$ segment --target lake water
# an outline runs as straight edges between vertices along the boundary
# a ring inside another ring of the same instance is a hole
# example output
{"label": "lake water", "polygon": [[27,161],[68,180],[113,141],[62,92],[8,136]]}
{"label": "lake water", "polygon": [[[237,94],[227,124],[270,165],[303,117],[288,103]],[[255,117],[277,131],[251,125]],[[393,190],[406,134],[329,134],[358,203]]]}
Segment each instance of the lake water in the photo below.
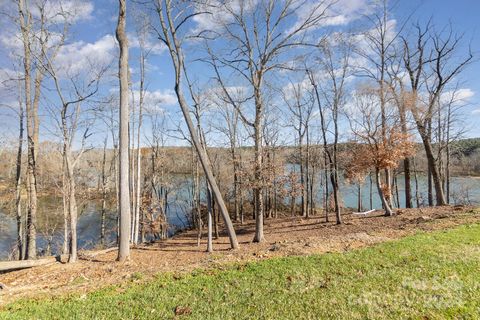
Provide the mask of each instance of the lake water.
{"label": "lake water", "polygon": [[[169,234],[173,234],[176,230],[183,229],[189,226],[187,215],[190,206],[191,182],[186,176],[175,182],[175,190],[170,193],[169,198],[167,219],[171,229]],[[98,202],[90,202],[83,206],[78,221],[78,244],[80,249],[89,249],[95,247],[100,242],[100,207]],[[58,253],[63,239],[61,205],[61,199],[50,200],[40,204],[39,211],[39,229],[46,225],[56,226],[57,231],[53,234],[52,247],[52,253]],[[480,206],[480,177],[453,177],[451,181],[451,195],[450,203],[455,204],[463,204],[467,201],[471,204]],[[5,260],[15,245],[16,237],[16,222],[14,217],[0,211],[0,260]],[[341,196],[344,207],[357,208],[357,186],[341,182]],[[107,243],[114,244],[116,237],[116,214],[113,210],[108,213],[106,226],[107,234]],[[362,187],[362,201],[364,210],[370,209],[370,185],[368,177]],[[427,185],[425,177],[419,176],[420,203],[424,205],[427,203],[426,185]],[[37,248],[42,251],[46,246],[48,237],[39,230],[37,237]],[[403,176],[398,176],[398,189],[400,201],[400,207],[404,207],[404,191]],[[380,209],[381,204],[376,191],[375,183],[373,183],[373,208]],[[317,201],[317,206],[321,206],[322,193],[320,188],[316,193]],[[415,184],[412,178],[412,193],[415,197]],[[46,219],[53,213],[56,218]],[[412,203],[417,203],[414,197]]]}

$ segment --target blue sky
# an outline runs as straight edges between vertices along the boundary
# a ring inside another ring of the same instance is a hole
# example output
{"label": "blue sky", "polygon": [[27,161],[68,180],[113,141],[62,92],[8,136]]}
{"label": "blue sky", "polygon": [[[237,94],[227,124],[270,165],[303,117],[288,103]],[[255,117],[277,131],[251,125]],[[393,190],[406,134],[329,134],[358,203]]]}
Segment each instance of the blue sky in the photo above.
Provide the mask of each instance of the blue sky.
{"label": "blue sky", "polygon": [[465,71],[462,76],[462,87],[471,89],[474,95],[468,99],[469,104],[463,111],[466,127],[468,130],[467,135],[470,137],[480,137],[480,62],[480,22],[478,13],[480,12],[480,1],[474,0],[423,0],[417,1],[410,0],[406,1],[401,1],[396,12],[398,16],[404,17],[410,14],[414,11],[413,19],[427,20],[431,18],[435,25],[440,26],[444,25],[450,22],[455,30],[459,33],[464,33],[465,42],[470,45],[474,55],[474,61]]}
{"label": "blue sky", "polygon": [[[480,137],[480,72],[480,63],[477,62],[480,57],[480,38],[478,34],[480,5],[480,1],[474,0],[412,0],[404,1],[399,0],[393,3],[392,18],[398,21],[402,21],[408,16],[412,15],[411,20],[426,20],[431,17],[435,25],[443,26],[450,21],[457,32],[464,33],[465,41],[470,44],[476,59],[459,80],[468,97],[468,105],[462,110],[468,137]],[[69,50],[65,50],[59,59],[64,63],[73,64],[82,69],[86,59],[93,59],[97,61],[113,61],[113,72],[116,66],[115,57],[117,50],[114,39],[114,34],[118,4],[116,0],[77,0],[72,2],[78,7],[77,20],[67,41]],[[153,49],[148,59],[148,73],[147,78],[149,94],[149,102],[153,105],[158,104],[171,115],[170,119],[174,122],[183,123],[173,92],[173,70],[169,58],[157,39],[151,37],[147,40]],[[0,48],[0,68],[6,70],[12,68],[9,58],[11,39],[15,31],[9,30],[8,25],[1,23],[0,40],[4,48]],[[366,0],[341,0],[348,22],[346,26],[358,22],[366,4],[372,1]],[[138,44],[135,40],[133,22],[134,18],[130,14],[129,21],[129,31],[131,42],[130,56],[133,82],[138,81],[137,61],[138,57]],[[197,63],[192,65],[192,77],[197,79],[201,82],[206,82],[212,71]],[[3,110],[1,114],[0,125],[7,127],[10,123]],[[0,98],[8,102],[9,96],[0,90]],[[115,82],[112,81],[105,85],[105,90]],[[191,52],[186,52],[191,57],[195,55]],[[0,69],[0,80],[3,75]],[[11,132],[15,132],[13,126]]]}

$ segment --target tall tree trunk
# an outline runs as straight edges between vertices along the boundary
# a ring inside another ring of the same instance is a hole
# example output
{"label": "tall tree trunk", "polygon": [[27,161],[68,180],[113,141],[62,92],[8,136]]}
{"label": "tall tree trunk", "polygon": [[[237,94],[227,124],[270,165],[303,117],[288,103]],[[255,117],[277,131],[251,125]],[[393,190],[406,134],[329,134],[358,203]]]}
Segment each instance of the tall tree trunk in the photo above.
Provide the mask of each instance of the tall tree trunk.
{"label": "tall tree trunk", "polygon": [[309,193],[309,186],[310,174],[309,170],[310,164],[310,148],[308,124],[307,123],[305,130],[306,135],[306,139],[305,170],[305,182],[303,186],[303,190],[306,200],[304,217],[309,218],[310,214],[309,208],[311,207],[311,203]]}
{"label": "tall tree trunk", "polygon": [[78,216],[76,200],[76,187],[74,177],[73,164],[71,158],[70,152],[68,149],[66,157],[67,171],[67,175],[69,190],[69,205],[70,227],[70,249],[69,262],[72,263],[77,261],[77,224]]}
{"label": "tall tree trunk", "polygon": [[324,204],[325,216],[326,222],[329,222],[329,206],[328,202],[329,196],[329,173],[327,156],[325,150],[324,153]]}
{"label": "tall tree trunk", "polygon": [[[333,154],[330,152],[327,140],[327,126],[325,122],[325,118],[321,104],[321,100],[317,85],[314,80],[313,76],[310,76],[310,80],[315,92],[315,95],[319,110],[321,125],[321,130],[323,141],[324,152],[325,152],[327,157],[324,159],[328,159],[328,167],[330,170],[330,178],[332,186],[333,191],[335,208],[336,218],[336,223],[341,225],[342,221],[341,216],[341,211],[339,199],[339,194],[337,154],[338,132],[338,123],[337,119],[336,108],[334,108],[333,116],[334,118],[334,127],[335,125],[334,133]],[[326,182],[326,187],[328,184]]]}
{"label": "tall tree trunk", "polygon": [[21,196],[22,174],[22,159],[23,147],[24,125],[24,110],[22,102],[19,95],[19,128],[18,145],[16,163],[16,169],[15,200],[16,212],[17,234],[17,242],[18,260],[24,259],[23,244],[24,239],[22,215]]}
{"label": "tall tree trunk", "polygon": [[123,262],[129,258],[130,254],[129,240],[130,232],[130,201],[129,178],[129,135],[128,131],[129,117],[128,94],[128,41],[126,35],[126,0],[119,0],[119,13],[116,31],[116,37],[118,41],[120,49],[119,66],[120,100],[120,120],[119,118],[120,127],[119,131],[120,145],[119,149],[120,155],[119,186],[120,200],[119,247],[117,260]]}
{"label": "tall tree trunk", "polygon": [[105,229],[106,215],[106,204],[107,190],[106,167],[106,151],[107,147],[108,135],[107,135],[104,142],[103,154],[102,163],[102,169],[101,186],[102,190],[101,191],[102,195],[101,212],[101,226],[100,235],[101,245],[104,246],[106,245]]}
{"label": "tall tree trunk", "polygon": [[446,202],[450,204],[450,168],[451,152],[450,147],[451,143],[450,139],[451,125],[451,119],[452,113],[451,108],[451,104],[448,105],[446,125],[447,126],[446,135],[446,161],[445,168],[446,190]]}
{"label": "tall tree trunk", "polygon": [[253,241],[259,243],[264,241],[263,220],[264,216],[263,207],[263,196],[261,184],[262,184],[262,148],[261,146],[262,142],[260,122],[257,118],[256,124],[254,129],[255,133],[255,183],[254,192],[255,206],[254,210],[255,216],[255,235]]}
{"label": "tall tree trunk", "polygon": [[[140,217],[141,195],[141,153],[140,140],[143,117],[143,81],[143,75],[140,86],[139,116],[139,121],[137,129],[137,143],[136,166],[136,179],[135,188],[136,186],[135,195],[135,203],[134,220],[135,222],[133,236],[134,241],[133,242],[134,244],[138,244],[139,234]],[[141,69],[144,69],[143,65]]]}
{"label": "tall tree trunk", "polygon": [[131,222],[130,229],[130,243],[133,244],[135,243],[134,235],[136,220],[135,222],[136,187],[135,188],[136,182],[136,170],[135,147],[135,122],[136,112],[135,101],[132,97],[132,102],[130,105],[131,113],[131,122],[129,121],[129,169],[130,169],[129,174],[130,201]]}
{"label": "tall tree trunk", "polygon": [[18,3],[19,18],[21,29],[24,54],[23,61],[24,73],[25,107],[26,111],[27,129],[27,180],[28,206],[26,226],[27,230],[26,237],[26,259],[36,259],[36,223],[37,201],[36,178],[36,171],[35,173],[36,164],[35,160],[38,137],[36,133],[36,123],[38,123],[38,118],[36,114],[35,101],[32,102],[32,94],[31,83],[32,79],[31,70],[32,66],[31,55],[31,45],[30,41],[31,31],[31,15],[27,8],[24,0],[19,0]]}
{"label": "tall tree trunk", "polygon": [[64,235],[62,249],[62,253],[68,255],[69,253],[70,226],[69,211],[69,186],[67,182],[67,178],[66,149],[66,144],[64,140],[62,166],[62,194],[63,210],[64,226],[63,231]]}
{"label": "tall tree trunk", "polygon": [[305,180],[305,165],[303,151],[303,140],[301,137],[301,130],[300,128],[299,137],[300,135],[299,142],[299,148],[300,168],[300,184],[302,189],[301,190],[301,214],[302,216],[306,216],[306,206],[307,204],[306,197]]}
{"label": "tall tree trunk", "polygon": [[427,172],[427,188],[428,200],[428,204],[429,206],[433,206],[433,187],[432,174],[432,170],[430,162],[428,160],[427,165],[428,163]]}

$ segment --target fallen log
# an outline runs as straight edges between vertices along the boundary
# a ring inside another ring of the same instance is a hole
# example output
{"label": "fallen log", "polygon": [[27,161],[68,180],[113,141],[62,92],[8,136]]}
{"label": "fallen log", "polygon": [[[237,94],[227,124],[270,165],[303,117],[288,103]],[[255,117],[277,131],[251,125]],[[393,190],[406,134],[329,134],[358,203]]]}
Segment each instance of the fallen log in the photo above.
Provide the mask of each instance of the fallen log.
{"label": "fallen log", "polygon": [[87,260],[94,259],[96,256],[108,253],[109,252],[118,250],[118,247],[112,247],[103,250],[93,251],[85,251],[79,252],[79,258],[82,259]]}
{"label": "fallen log", "polygon": [[352,212],[353,215],[357,215],[362,216],[360,215],[366,216],[370,213],[377,211],[374,209],[371,210],[363,212]]}
{"label": "fallen log", "polygon": [[5,272],[22,269],[40,266],[48,265],[57,262],[57,258],[52,256],[52,257],[43,258],[35,260],[30,260],[8,261],[0,261],[0,272]]}

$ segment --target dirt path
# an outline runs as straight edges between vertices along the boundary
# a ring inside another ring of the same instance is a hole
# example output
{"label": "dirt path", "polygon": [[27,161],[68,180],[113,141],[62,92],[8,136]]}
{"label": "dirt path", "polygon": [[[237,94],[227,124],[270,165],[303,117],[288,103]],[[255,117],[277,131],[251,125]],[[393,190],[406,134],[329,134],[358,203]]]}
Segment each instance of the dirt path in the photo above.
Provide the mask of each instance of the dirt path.
{"label": "dirt path", "polygon": [[255,222],[249,221],[243,225],[235,225],[241,248],[236,251],[229,250],[229,242],[225,235],[214,241],[214,253],[209,254],[205,252],[206,244],[204,239],[200,248],[196,246],[196,231],[185,232],[168,240],[147,245],[133,249],[130,261],[122,264],[115,262],[116,252],[110,252],[97,256],[90,260],[81,260],[74,264],[57,264],[0,274],[0,282],[6,287],[0,291],[0,304],[3,305],[22,297],[53,296],[71,293],[83,294],[102,287],[114,284],[127,285],[133,281],[145,281],[159,272],[186,272],[198,268],[208,268],[227,263],[244,262],[282,256],[315,254],[329,252],[341,252],[407,236],[419,230],[429,231],[450,228],[457,225],[471,223],[480,223],[480,211],[469,208],[440,207],[442,208],[402,209],[393,217],[383,217],[379,211],[363,216],[349,214],[344,216],[344,225],[336,225],[332,222],[326,223],[324,217],[315,217],[307,219],[292,217],[273,220],[266,219],[265,232],[266,242],[261,244],[252,243]]}

